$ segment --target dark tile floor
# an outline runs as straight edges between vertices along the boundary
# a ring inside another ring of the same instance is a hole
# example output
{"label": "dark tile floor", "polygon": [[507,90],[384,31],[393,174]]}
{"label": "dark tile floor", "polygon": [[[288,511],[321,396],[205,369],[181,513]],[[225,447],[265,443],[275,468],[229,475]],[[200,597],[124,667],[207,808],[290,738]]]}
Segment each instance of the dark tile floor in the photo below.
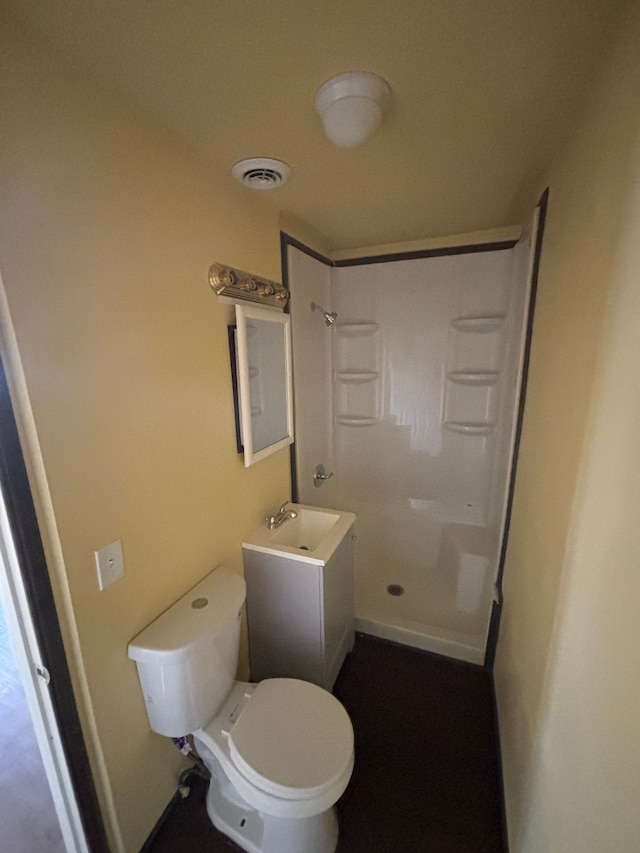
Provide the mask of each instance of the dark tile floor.
{"label": "dark tile floor", "polygon": [[[343,666],[334,691],[350,713],[355,732],[356,758],[352,780],[338,805],[340,828],[339,853],[497,853],[505,852],[500,769],[491,677],[481,669],[358,634],[354,650]],[[205,783],[195,780],[190,798],[174,802],[154,837],[145,844],[145,853],[175,853],[184,849],[194,853],[230,853],[239,849],[211,826],[204,807]]]}

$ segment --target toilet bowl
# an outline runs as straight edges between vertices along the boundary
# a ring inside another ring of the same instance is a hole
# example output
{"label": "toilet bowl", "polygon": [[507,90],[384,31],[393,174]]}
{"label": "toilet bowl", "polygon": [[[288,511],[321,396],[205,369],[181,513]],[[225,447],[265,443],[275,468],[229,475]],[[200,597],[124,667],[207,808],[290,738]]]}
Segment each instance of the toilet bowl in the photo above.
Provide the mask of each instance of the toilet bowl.
{"label": "toilet bowl", "polygon": [[296,679],[276,678],[252,684],[234,680],[239,644],[239,616],[246,589],[242,578],[220,566],[136,637],[129,645],[129,656],[135,660],[151,729],[174,738],[191,733],[198,753],[212,775],[206,807],[213,824],[249,853],[333,853],[337,843],[338,829],[334,806],[349,782],[354,762],[353,729],[345,709],[331,694],[316,685]]}

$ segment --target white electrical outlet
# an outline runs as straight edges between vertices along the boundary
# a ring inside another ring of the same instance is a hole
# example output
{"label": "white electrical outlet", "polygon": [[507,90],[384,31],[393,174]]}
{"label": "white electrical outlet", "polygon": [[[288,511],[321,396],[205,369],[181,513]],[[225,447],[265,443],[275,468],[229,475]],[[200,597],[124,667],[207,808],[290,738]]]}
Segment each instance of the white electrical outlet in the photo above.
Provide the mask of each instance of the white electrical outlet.
{"label": "white electrical outlet", "polygon": [[121,541],[117,540],[94,553],[99,589],[103,590],[112,583],[124,575],[124,565]]}

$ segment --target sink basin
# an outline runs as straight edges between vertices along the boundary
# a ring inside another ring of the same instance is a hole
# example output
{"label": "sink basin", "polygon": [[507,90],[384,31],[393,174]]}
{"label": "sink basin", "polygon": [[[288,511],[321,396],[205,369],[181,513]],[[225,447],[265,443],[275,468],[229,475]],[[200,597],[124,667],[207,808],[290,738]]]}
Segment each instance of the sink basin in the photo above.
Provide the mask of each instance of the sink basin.
{"label": "sink basin", "polygon": [[270,531],[264,523],[242,542],[243,548],[271,554],[281,554],[296,558],[302,562],[324,565],[330,558],[357,518],[353,513],[289,503],[286,508],[296,510],[297,518],[285,520],[280,527]]}
{"label": "sink basin", "polygon": [[296,509],[297,517],[288,519],[278,528],[270,532],[271,541],[279,545],[286,545],[303,550],[315,550],[325,537],[339,520],[340,514],[330,511],[320,511],[304,506],[300,506]]}

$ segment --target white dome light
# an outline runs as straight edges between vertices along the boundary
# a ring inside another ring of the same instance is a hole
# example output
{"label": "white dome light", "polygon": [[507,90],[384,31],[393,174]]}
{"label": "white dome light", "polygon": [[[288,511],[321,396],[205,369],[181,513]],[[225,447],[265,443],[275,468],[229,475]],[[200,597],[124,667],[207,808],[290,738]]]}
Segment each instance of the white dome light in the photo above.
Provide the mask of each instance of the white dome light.
{"label": "white dome light", "polygon": [[324,83],[316,93],[315,102],[316,110],[321,118],[327,137],[336,144],[343,147],[355,147],[361,144],[370,136],[380,123],[391,101],[391,90],[389,84],[377,75],[367,72],[348,72],[332,78]]}

